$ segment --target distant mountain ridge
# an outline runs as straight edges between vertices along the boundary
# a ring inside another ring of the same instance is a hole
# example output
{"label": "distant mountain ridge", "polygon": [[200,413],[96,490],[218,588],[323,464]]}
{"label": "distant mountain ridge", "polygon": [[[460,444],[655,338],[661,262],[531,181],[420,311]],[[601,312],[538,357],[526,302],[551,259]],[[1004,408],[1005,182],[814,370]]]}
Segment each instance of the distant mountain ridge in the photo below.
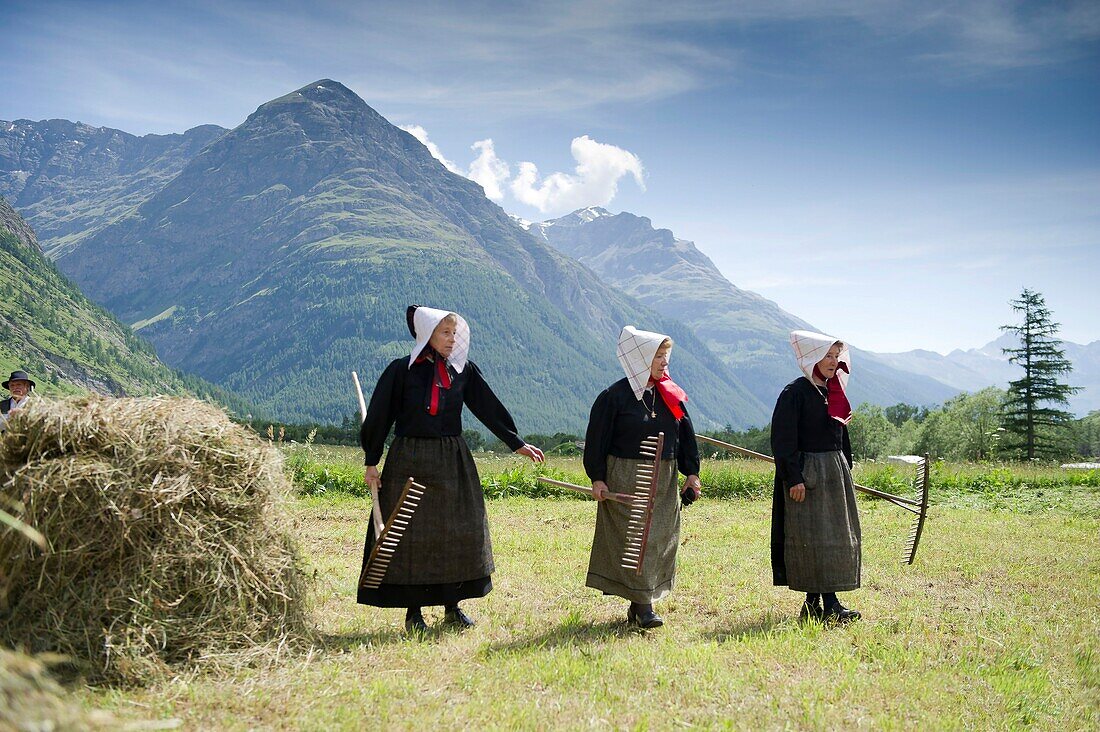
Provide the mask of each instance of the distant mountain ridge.
{"label": "distant mountain ridge", "polygon": [[[654,229],[649,219],[626,212],[613,214],[600,207],[589,207],[556,219],[530,225],[530,230],[558,249],[593,269],[599,276],[663,314],[686,322],[745,382],[754,395],[765,404],[772,404],[781,387],[798,375],[789,346],[789,331],[797,329],[820,330],[811,324],[781,309],[775,302],[734,286],[692,242],[680,239],[667,229]],[[952,387],[927,377],[900,371],[878,359],[875,354],[853,348],[853,368],[859,375],[852,379],[852,402],[936,404],[958,392]]]}
{"label": "distant mountain ridge", "polygon": [[57,240],[58,264],[93,297],[150,338],[166,361],[225,386],[260,404],[281,419],[338,421],[355,409],[348,372],[355,368],[369,385],[389,360],[406,353],[411,345],[404,323],[404,307],[412,301],[462,311],[474,328],[472,354],[528,433],[582,428],[594,395],[621,375],[614,357],[614,340],[624,322],[666,331],[681,344],[676,373],[692,395],[692,410],[701,426],[752,425],[766,419],[766,409],[689,330],[602,283],[588,270],[521,229],[470,180],[447,171],[414,137],[390,124],[349,89],[332,80],[321,80],[260,106],[244,123],[207,144],[154,193],[110,221],[95,221],[88,234]]}
{"label": "distant mountain ridge", "polygon": [[[1011,333],[1004,334],[979,349],[957,349],[946,355],[924,350],[915,350],[899,353],[881,353],[875,355],[895,367],[934,378],[963,391],[974,392],[992,385],[1006,389],[1008,382],[1022,378],[1022,368],[1009,362],[1002,349],[1016,347],[1019,343]],[[1083,390],[1069,398],[1069,409],[1079,416],[1100,409],[1100,340],[1084,345],[1063,341],[1062,346],[1074,369],[1062,380],[1072,386],[1080,386]]]}
{"label": "distant mountain ridge", "polygon": [[135,136],[120,130],[61,120],[32,121],[20,119],[11,122],[0,120],[0,194],[20,211],[37,233],[47,254],[54,258],[74,248],[85,238],[139,204],[158,190],[204,147],[228,131],[215,125],[202,125],[181,134]]}

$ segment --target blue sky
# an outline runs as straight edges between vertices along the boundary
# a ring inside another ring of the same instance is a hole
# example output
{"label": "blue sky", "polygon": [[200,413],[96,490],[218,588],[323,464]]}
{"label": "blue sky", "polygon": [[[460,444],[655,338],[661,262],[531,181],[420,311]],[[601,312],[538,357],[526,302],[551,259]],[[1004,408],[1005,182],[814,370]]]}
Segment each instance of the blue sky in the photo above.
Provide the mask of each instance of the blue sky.
{"label": "blue sky", "polygon": [[584,204],[631,212],[696,243],[736,285],[759,292],[828,332],[875,351],[979,347],[1014,317],[1007,303],[1025,286],[1042,292],[1069,341],[1100,340],[1100,3],[782,1],[641,3],[611,2],[172,2],[70,2],[1,0],[5,43],[0,65],[0,119],[62,117],[139,134],[177,132],[205,122],[233,127],[266,101],[325,76],[343,82],[394,123],[417,130],[455,169],[479,179],[506,210],[529,220],[549,219]]}

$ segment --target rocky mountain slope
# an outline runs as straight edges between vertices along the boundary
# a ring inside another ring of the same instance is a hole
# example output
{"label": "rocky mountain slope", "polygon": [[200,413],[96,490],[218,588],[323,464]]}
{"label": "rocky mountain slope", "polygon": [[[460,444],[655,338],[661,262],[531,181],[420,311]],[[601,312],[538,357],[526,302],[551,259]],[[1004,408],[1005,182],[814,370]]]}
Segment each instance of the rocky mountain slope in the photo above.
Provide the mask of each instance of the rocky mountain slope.
{"label": "rocky mountain slope", "polygon": [[[766,404],[772,403],[782,386],[798,375],[791,354],[788,336],[793,329],[819,330],[810,323],[784,311],[775,303],[759,295],[734,286],[692,242],[676,238],[670,230],[654,228],[649,219],[624,212],[615,215],[601,208],[586,208],[557,219],[531,225],[530,230],[561,251],[593,269],[602,278],[662,314],[684,321],[741,377],[754,396]],[[859,375],[851,381],[853,403],[867,401],[887,406],[897,403],[931,404],[940,402],[957,392],[953,387],[924,376],[899,370],[868,352],[853,348],[853,367]]]}
{"label": "rocky mountain slope", "polygon": [[242,401],[193,377],[183,376],[159,362],[152,347],[106,311],[90,302],[43,254],[32,229],[4,199],[0,198],[0,372],[5,376],[14,369],[26,369],[44,394],[89,391],[117,395],[166,394],[195,394],[216,400],[243,416],[252,410]]}
{"label": "rocky mountain slope", "polygon": [[751,425],[766,419],[766,409],[686,327],[658,316],[519,227],[470,180],[447,171],[414,137],[390,124],[344,85],[323,79],[261,106],[241,125],[209,144],[153,195],[120,218],[82,238],[77,246],[57,249],[59,265],[95,299],[152,340],[166,362],[221,384],[288,420],[338,420],[355,408],[348,372],[355,368],[369,385],[387,363],[410,348],[403,315],[406,304],[415,302],[462,311],[473,327],[472,356],[515,412],[524,432],[581,429],[594,394],[620,375],[614,356],[614,339],[624,323],[669,331],[682,346],[675,358],[675,373],[691,394],[700,424]]}

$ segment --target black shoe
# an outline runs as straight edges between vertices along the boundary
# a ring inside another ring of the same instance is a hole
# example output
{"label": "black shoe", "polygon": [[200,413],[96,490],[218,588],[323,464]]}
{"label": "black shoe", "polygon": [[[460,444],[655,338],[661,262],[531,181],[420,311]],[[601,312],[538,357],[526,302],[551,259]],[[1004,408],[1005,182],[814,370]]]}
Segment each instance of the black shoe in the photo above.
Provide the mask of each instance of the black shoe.
{"label": "black shoe", "polygon": [[652,609],[652,605],[643,605],[631,603],[628,613],[628,623],[634,624],[645,629],[650,629],[659,627],[663,625],[663,619]]}
{"label": "black shoe", "polygon": [[825,612],[822,605],[820,598],[813,602],[805,601],[800,611],[799,616],[799,621],[815,620],[820,621],[824,619]]}
{"label": "black shoe", "polygon": [[861,613],[857,610],[846,608],[838,602],[825,609],[823,620],[839,623],[847,623],[861,618]]}
{"label": "black shoe", "polygon": [[405,621],[405,629],[407,634],[425,634],[429,630],[421,612],[418,611],[414,613],[407,613]]}
{"label": "black shoe", "polygon": [[444,624],[463,630],[471,628],[476,625],[475,621],[465,614],[462,609],[457,607],[445,609]]}

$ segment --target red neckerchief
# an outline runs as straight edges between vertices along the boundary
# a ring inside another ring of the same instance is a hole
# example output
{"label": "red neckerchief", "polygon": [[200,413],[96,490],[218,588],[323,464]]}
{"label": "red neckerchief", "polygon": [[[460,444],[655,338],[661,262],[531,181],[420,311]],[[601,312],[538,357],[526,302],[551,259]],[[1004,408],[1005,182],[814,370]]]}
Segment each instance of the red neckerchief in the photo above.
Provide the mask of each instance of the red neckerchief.
{"label": "red neckerchief", "polygon": [[[852,409],[841,384],[839,378],[826,379],[815,364],[813,373],[818,378],[826,382],[827,393],[826,397],[829,416],[846,425],[852,417]],[[842,361],[838,363],[838,370],[842,370],[846,373],[851,373],[846,363]]]}
{"label": "red neckerchief", "polygon": [[650,379],[650,383],[654,383],[657,391],[675,419],[680,420],[684,415],[684,411],[680,403],[688,401],[688,397],[685,391],[670,378],[667,373],[657,380]]}
{"label": "red neckerchief", "polygon": [[447,368],[445,359],[438,357],[432,358],[432,354],[423,353],[413,362],[418,364],[427,360],[434,360],[436,368],[435,378],[433,380],[431,398],[429,408],[429,414],[434,416],[438,413],[439,397],[439,389],[441,388],[449,390],[451,386],[451,378]]}

